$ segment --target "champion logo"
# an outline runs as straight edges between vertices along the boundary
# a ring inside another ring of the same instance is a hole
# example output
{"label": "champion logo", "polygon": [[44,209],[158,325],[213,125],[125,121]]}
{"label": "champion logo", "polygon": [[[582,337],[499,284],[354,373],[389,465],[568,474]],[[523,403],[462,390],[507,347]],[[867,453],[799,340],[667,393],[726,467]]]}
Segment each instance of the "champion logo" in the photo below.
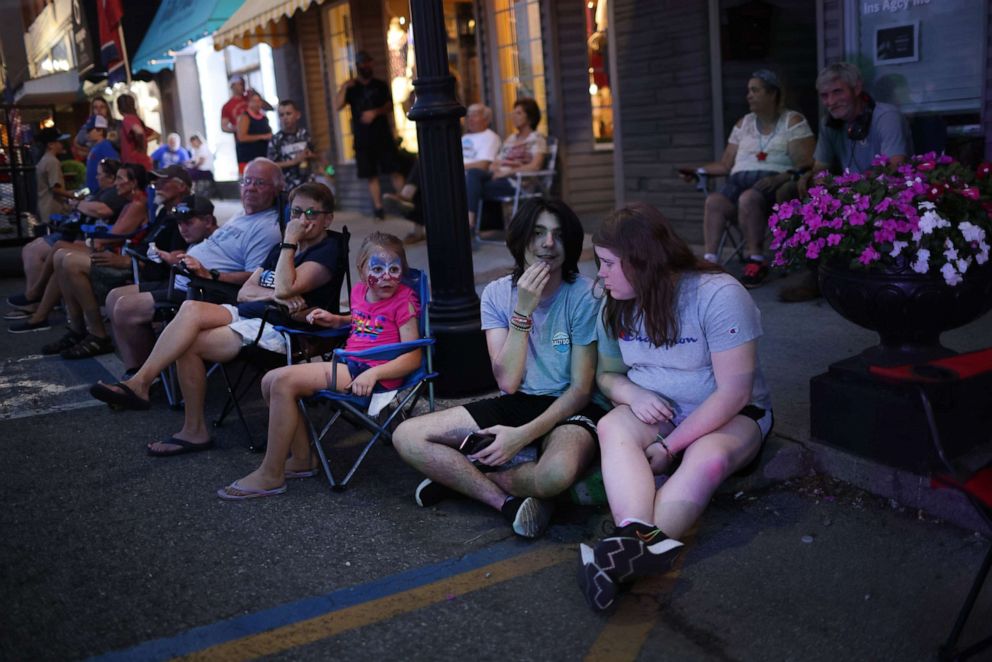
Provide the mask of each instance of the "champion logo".
{"label": "champion logo", "polygon": [[729,334],[733,335],[738,333],[738,329],[737,327],[733,327],[729,330]]}

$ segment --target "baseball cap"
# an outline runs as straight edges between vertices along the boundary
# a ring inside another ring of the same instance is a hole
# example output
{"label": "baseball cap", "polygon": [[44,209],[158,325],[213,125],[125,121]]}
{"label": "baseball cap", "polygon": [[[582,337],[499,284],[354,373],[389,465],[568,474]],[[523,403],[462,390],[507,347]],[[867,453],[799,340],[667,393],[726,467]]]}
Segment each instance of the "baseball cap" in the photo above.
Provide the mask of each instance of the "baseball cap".
{"label": "baseball cap", "polygon": [[214,206],[210,200],[204,197],[196,195],[189,195],[180,200],[178,204],[169,211],[169,217],[177,221],[182,221],[194,217],[212,215],[214,211]]}
{"label": "baseball cap", "polygon": [[41,130],[35,134],[35,138],[36,142],[46,145],[53,142],[59,142],[67,139],[71,136],[63,133],[54,127],[50,127]]}
{"label": "baseball cap", "polygon": [[172,165],[160,170],[150,172],[152,178],[175,178],[187,184],[187,186],[192,187],[192,180],[187,170],[181,166],[177,165]]}

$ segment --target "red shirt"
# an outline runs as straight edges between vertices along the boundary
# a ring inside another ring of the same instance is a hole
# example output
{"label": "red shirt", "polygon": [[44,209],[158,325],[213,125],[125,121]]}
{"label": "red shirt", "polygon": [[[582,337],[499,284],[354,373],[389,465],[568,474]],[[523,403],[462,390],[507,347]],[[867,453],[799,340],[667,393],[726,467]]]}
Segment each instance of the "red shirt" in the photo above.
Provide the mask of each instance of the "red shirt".
{"label": "red shirt", "polygon": [[[147,153],[147,140],[149,132],[136,114],[126,114],[122,122],[122,135],[120,139],[122,163],[138,164],[143,166],[146,170],[151,171],[153,167],[151,159]],[[139,127],[145,135],[141,138],[136,136],[133,127]]]}
{"label": "red shirt", "polygon": [[248,96],[247,92],[240,97],[231,97],[223,106],[221,112],[221,119],[222,129],[228,121],[236,129],[239,116],[244,113],[247,108]]}

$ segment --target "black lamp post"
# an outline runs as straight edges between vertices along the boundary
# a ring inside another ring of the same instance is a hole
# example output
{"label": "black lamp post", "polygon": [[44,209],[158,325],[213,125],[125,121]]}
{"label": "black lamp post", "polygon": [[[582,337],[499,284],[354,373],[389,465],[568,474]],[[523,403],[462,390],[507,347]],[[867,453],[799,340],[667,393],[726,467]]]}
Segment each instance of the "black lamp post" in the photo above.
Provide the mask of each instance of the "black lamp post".
{"label": "black lamp post", "polygon": [[437,384],[439,394],[449,396],[465,395],[496,389],[480,320],[480,303],[475,291],[461,143],[460,119],[466,110],[454,97],[454,79],[448,71],[447,42],[442,3],[436,0],[410,0],[411,20],[414,36],[417,77],[413,82],[417,98],[407,117],[417,122],[422,195],[428,242],[428,259],[431,277],[432,300],[430,308],[431,327],[437,342],[435,367],[440,374]]}

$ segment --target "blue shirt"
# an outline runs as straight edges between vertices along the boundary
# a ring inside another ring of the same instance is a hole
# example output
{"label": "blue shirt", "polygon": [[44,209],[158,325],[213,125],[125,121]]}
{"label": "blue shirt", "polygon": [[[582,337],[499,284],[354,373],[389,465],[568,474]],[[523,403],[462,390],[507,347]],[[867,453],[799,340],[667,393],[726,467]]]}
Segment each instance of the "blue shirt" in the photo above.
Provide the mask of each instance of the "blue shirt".
{"label": "blue shirt", "polygon": [[86,167],[86,186],[94,193],[100,189],[97,180],[97,172],[100,161],[106,158],[120,160],[120,155],[109,140],[105,139],[94,145],[87,156]]}
{"label": "blue shirt", "polygon": [[157,170],[163,169],[172,165],[183,165],[192,159],[188,151],[182,147],[175,151],[170,151],[167,145],[163,145],[158,148],[152,153],[151,158]]}

